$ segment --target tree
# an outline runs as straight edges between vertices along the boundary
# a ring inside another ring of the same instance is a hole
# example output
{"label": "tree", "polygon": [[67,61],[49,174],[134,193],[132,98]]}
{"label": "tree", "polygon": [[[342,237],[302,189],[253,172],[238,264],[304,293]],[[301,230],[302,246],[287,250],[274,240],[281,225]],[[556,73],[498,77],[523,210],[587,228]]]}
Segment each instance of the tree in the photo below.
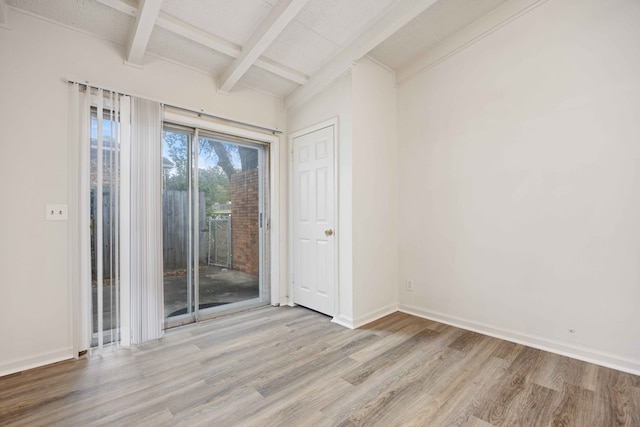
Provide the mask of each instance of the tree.
{"label": "tree", "polygon": [[[232,143],[227,143],[211,138],[200,138],[198,158],[206,160],[207,167],[199,166],[198,171],[199,191],[204,192],[208,209],[215,203],[225,203],[230,201],[231,195],[230,181],[232,175],[240,171],[250,170],[258,168],[258,149],[240,146]],[[166,189],[184,191],[189,189],[189,134],[180,132],[164,130],[163,135],[163,155],[171,159],[175,166],[166,178]]]}
{"label": "tree", "polygon": [[[208,164],[214,163],[213,166],[198,168],[198,175],[199,191],[205,195],[207,215],[213,215],[212,209],[215,203],[226,203],[230,201],[231,187],[228,173],[236,173],[225,147],[220,143],[222,150],[219,157],[213,145],[202,143],[200,147],[199,156],[210,160]],[[163,155],[173,161],[174,167],[166,178],[165,187],[168,190],[188,191],[189,187],[189,136],[183,133],[171,131],[163,131]],[[222,163],[227,170],[222,167],[220,160],[222,156]]]}

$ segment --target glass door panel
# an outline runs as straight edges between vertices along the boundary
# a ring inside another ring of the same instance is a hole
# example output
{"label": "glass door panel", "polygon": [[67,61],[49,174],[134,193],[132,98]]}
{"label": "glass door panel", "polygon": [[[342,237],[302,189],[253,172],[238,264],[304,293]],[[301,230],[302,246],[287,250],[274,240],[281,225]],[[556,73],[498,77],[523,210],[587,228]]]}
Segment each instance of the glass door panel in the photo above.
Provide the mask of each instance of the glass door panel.
{"label": "glass door panel", "polygon": [[243,144],[226,138],[204,135],[199,138],[198,183],[200,194],[198,201],[200,230],[199,234],[198,299],[200,312],[204,315],[249,302],[260,302],[260,267],[261,227],[260,222],[262,195],[262,182],[261,165],[262,147]]}
{"label": "glass door panel", "polygon": [[176,325],[194,321],[192,253],[192,190],[193,186],[192,167],[193,138],[191,133],[187,131],[165,128],[163,135],[163,233],[164,299],[165,318],[172,318]]}
{"label": "glass door panel", "polygon": [[197,130],[166,127],[163,136],[163,214],[164,290],[166,327],[176,326],[229,311],[267,303],[268,298],[263,279],[264,238],[265,168],[266,147],[226,136],[201,133]]}

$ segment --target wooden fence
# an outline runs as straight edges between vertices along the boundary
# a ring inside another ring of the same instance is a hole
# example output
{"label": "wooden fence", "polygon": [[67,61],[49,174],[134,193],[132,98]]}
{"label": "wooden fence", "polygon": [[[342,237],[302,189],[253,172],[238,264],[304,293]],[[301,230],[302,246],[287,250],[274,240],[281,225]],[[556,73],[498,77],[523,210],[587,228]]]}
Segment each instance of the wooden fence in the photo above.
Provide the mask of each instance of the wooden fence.
{"label": "wooden fence", "polygon": [[[189,203],[187,191],[171,190],[165,190],[163,194],[163,261],[165,271],[178,270],[186,270],[188,262],[188,249]],[[224,224],[225,220],[213,220],[205,216],[205,195],[202,191],[199,195],[199,254],[200,264],[212,264],[229,267],[231,256],[230,226]],[[109,214],[111,210],[109,198],[109,190],[105,189],[103,196],[103,264],[105,268],[103,275],[106,280],[110,275],[109,269],[113,236],[110,233],[111,219]],[[91,206],[93,212],[96,202],[95,191],[91,192]],[[92,240],[91,244],[92,258],[95,252],[94,232],[91,232]],[[95,231],[95,221],[92,214],[91,223],[92,231]],[[92,263],[92,277],[96,276],[94,263]],[[231,220],[227,218],[227,223]]]}
{"label": "wooden fence", "polygon": [[[188,256],[188,251],[189,203],[187,191],[171,190],[165,190],[163,194],[163,259],[165,271],[170,270],[182,270],[187,268]],[[205,212],[205,193],[199,192],[199,243],[200,263],[206,263],[207,259],[208,241],[207,240],[209,232]]]}

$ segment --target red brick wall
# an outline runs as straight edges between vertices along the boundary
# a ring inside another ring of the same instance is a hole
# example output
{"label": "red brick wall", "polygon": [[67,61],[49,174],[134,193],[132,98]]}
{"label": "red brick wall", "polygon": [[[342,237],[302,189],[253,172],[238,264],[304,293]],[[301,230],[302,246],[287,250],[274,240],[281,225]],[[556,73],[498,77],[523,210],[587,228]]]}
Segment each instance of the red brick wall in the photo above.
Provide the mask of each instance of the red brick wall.
{"label": "red brick wall", "polygon": [[231,203],[232,251],[232,268],[249,274],[258,275],[259,271],[259,230],[258,226],[259,214],[259,203],[258,192],[259,188],[258,169],[253,169],[236,173],[231,176]]}

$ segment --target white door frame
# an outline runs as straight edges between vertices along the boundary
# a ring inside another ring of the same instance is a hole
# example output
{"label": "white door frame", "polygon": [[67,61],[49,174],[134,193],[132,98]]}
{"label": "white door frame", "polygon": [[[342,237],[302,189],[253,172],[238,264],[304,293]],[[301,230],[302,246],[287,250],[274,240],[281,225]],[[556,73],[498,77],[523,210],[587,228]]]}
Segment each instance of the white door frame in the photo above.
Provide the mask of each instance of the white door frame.
{"label": "white door frame", "polygon": [[280,231],[281,227],[280,210],[280,139],[278,135],[259,132],[187,115],[165,111],[163,121],[182,125],[244,138],[268,144],[269,148],[268,160],[269,166],[269,199],[265,222],[265,226],[268,236],[268,249],[265,244],[264,250],[268,250],[269,270],[269,277],[265,277],[270,293],[270,304],[279,305],[281,273],[279,261],[284,254],[281,254],[280,241]]}
{"label": "white door frame", "polygon": [[293,180],[294,156],[293,140],[299,137],[319,130],[331,126],[333,127],[333,152],[334,186],[333,191],[334,197],[334,212],[335,224],[333,228],[335,233],[336,238],[330,240],[333,246],[334,260],[334,297],[333,318],[335,319],[339,312],[340,293],[339,272],[340,272],[339,255],[340,223],[339,218],[339,178],[338,167],[339,163],[338,142],[338,117],[334,117],[298,131],[294,132],[289,135],[289,149],[288,192],[289,196],[288,210],[289,216],[288,223],[289,239],[288,243],[289,251],[288,261],[289,266],[288,271],[288,296],[286,300],[282,299],[280,303],[295,307],[294,298],[294,285],[293,281],[294,263],[293,249],[294,247],[294,203]]}

